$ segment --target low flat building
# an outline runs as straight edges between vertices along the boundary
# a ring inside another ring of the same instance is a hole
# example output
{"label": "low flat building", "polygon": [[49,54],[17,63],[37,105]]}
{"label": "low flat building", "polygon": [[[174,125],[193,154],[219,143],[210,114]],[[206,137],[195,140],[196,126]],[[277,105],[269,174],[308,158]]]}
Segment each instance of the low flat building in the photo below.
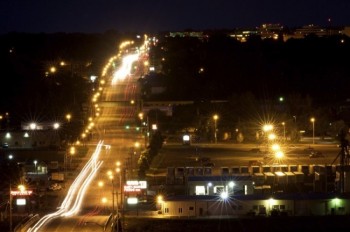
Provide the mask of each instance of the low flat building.
{"label": "low flat building", "polygon": [[333,193],[329,194],[325,193],[314,193],[310,194],[293,194],[271,195],[225,195],[177,196],[167,197],[160,203],[160,212],[163,216],[172,217],[243,217],[252,215],[269,216],[276,215],[303,216],[346,215],[350,214],[350,195],[338,195]]}

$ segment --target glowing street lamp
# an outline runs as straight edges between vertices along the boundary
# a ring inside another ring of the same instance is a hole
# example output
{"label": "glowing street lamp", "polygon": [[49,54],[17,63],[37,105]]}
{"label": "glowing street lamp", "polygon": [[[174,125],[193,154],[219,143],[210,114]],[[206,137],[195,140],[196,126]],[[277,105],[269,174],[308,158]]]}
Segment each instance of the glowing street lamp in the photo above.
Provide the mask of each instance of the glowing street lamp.
{"label": "glowing street lamp", "polygon": [[53,126],[53,127],[56,131],[60,126],[60,124],[58,123],[54,123]]}
{"label": "glowing street lamp", "polygon": [[31,130],[35,130],[37,128],[37,124],[35,123],[31,123],[29,126]]}
{"label": "glowing street lamp", "polygon": [[286,133],[285,128],[285,122],[282,122],[283,128],[283,137],[285,142],[286,138],[286,134],[285,131]]}
{"label": "glowing street lamp", "polygon": [[209,192],[210,187],[212,187],[212,183],[210,181],[207,185],[207,195],[210,195]]}
{"label": "glowing street lamp", "polygon": [[70,115],[72,114],[67,114],[66,117],[67,121],[70,122],[72,116]]}
{"label": "glowing street lamp", "polygon": [[36,175],[37,173],[37,160],[34,160],[35,170]]}
{"label": "glowing street lamp", "polygon": [[313,145],[315,142],[315,119],[313,116],[310,120],[312,124],[312,129],[313,133],[312,137]]}
{"label": "glowing street lamp", "polygon": [[263,131],[266,132],[273,130],[273,125],[269,124],[267,124],[263,126]]}

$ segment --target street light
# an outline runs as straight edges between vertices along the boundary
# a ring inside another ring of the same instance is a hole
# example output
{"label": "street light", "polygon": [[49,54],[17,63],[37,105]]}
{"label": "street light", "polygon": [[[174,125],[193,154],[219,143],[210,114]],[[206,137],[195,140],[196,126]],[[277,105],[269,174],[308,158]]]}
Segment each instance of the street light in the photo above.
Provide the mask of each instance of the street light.
{"label": "street light", "polygon": [[284,142],[286,140],[285,129],[285,122],[282,122],[283,128],[283,134]]}
{"label": "street light", "polygon": [[113,176],[112,171],[108,171],[107,174],[110,180],[111,180],[112,188],[112,214],[114,217],[114,210],[115,212],[114,205],[114,200],[115,190],[114,183],[113,178],[114,180]]}
{"label": "street light", "polygon": [[217,143],[217,121],[219,118],[219,117],[216,113],[214,116],[213,114],[214,126],[214,135],[215,143]]}
{"label": "street light", "polygon": [[315,140],[315,119],[313,116],[310,120],[312,124],[312,129],[313,133],[312,137],[313,145],[315,143],[314,138]]}
{"label": "street light", "polygon": [[37,160],[34,160],[35,170],[35,174],[37,174]]}
{"label": "street light", "polygon": [[66,117],[67,121],[70,122],[72,116],[70,115],[72,114],[67,114]]}

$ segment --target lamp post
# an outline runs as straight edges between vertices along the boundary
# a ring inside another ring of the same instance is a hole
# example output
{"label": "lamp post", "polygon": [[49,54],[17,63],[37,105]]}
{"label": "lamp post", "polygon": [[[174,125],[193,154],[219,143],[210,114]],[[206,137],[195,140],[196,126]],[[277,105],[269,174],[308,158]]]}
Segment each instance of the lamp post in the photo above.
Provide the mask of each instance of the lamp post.
{"label": "lamp post", "polygon": [[214,126],[214,138],[216,144],[217,142],[217,121],[219,118],[219,117],[216,113],[214,116],[213,114]]}
{"label": "lamp post", "polygon": [[66,117],[66,118],[68,122],[69,124],[72,116],[71,115],[71,114],[67,114]]}
{"label": "lamp post", "polygon": [[282,122],[283,128],[283,134],[284,142],[286,140],[285,127],[285,122]]}
{"label": "lamp post", "polygon": [[35,172],[36,175],[37,173],[37,160],[34,160]]}
{"label": "lamp post", "polygon": [[111,180],[112,188],[112,214],[114,218],[114,213],[115,209],[114,206],[114,202],[115,188],[113,178],[114,180],[113,175],[111,171],[108,171],[107,173],[110,180]]}
{"label": "lamp post", "polygon": [[268,134],[268,132],[272,131],[274,129],[273,125],[269,124],[264,124],[266,125],[263,125],[262,129],[264,133],[264,136],[266,140],[266,151],[264,152],[268,152],[268,150],[269,140],[273,140],[275,139],[275,135],[273,134]]}
{"label": "lamp post", "polygon": [[120,194],[120,204],[119,204],[118,199],[118,189],[116,194],[117,200],[117,216],[116,218],[117,232],[119,232],[119,214],[119,206],[120,205],[122,213],[122,217],[124,215],[123,212],[124,205],[123,201],[122,188],[123,190],[122,181],[122,173],[121,164],[118,160],[116,163],[117,169],[116,167],[116,172],[119,176],[119,180]]}
{"label": "lamp post", "polygon": [[9,191],[10,195],[9,196],[9,212],[10,216],[9,214],[10,220],[9,224],[10,228],[10,232],[12,232],[13,223],[12,219],[13,221],[12,210],[12,199],[13,201],[12,196],[11,182],[10,180]]}
{"label": "lamp post", "polygon": [[313,116],[310,120],[312,124],[312,132],[313,130],[312,135],[312,140],[314,145],[315,141],[315,119]]}

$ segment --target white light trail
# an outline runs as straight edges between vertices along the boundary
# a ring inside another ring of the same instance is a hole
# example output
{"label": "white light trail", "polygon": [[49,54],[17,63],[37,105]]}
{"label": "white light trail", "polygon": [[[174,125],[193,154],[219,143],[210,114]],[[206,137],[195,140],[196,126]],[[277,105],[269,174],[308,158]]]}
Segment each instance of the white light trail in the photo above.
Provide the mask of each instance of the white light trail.
{"label": "white light trail", "polygon": [[123,58],[122,63],[119,69],[114,73],[112,81],[112,85],[114,85],[119,81],[123,80],[131,73],[132,67],[133,62],[137,61],[139,58],[139,54],[130,54],[132,55],[128,55]]}
{"label": "white light trail", "polygon": [[89,161],[87,162],[82,170],[72,184],[69,189],[67,194],[58,211],[44,216],[31,228],[27,232],[35,232],[42,228],[46,223],[55,218],[65,216],[71,216],[79,212],[81,205],[83,199],[86,192],[88,186],[93,179],[96,173],[101,166],[102,162],[98,160],[99,155],[103,146],[103,141],[100,141],[97,146]]}

